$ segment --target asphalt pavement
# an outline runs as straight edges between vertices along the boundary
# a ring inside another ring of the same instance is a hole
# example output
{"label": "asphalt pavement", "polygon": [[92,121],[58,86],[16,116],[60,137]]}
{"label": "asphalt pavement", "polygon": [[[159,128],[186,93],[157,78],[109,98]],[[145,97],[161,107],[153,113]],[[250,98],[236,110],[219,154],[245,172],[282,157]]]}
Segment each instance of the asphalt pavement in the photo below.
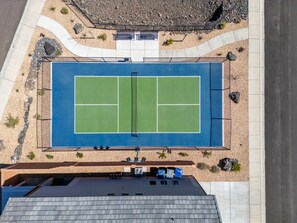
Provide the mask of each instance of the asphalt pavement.
{"label": "asphalt pavement", "polygon": [[12,41],[16,30],[23,13],[27,0],[0,0],[0,70],[1,70]]}
{"label": "asphalt pavement", "polygon": [[297,16],[297,0],[265,0],[265,144],[266,166],[266,217],[267,223],[297,223]]}

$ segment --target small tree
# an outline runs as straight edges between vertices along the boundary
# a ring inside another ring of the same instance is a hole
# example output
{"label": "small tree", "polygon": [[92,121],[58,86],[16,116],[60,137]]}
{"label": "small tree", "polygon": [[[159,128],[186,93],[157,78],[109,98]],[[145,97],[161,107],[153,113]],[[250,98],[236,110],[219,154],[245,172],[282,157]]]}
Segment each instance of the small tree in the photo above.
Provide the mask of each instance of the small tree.
{"label": "small tree", "polygon": [[10,114],[9,113],[6,119],[6,122],[3,124],[8,128],[15,128],[16,125],[19,124],[19,119],[18,117],[14,117]]}
{"label": "small tree", "polygon": [[209,169],[209,165],[201,162],[200,161],[197,165],[197,168],[201,170],[208,170]]}
{"label": "small tree", "polygon": [[184,152],[183,152],[179,152],[178,155],[184,157],[190,156],[186,153]]}
{"label": "small tree", "polygon": [[209,168],[210,172],[215,173],[216,173],[220,172],[220,168],[218,166],[215,165],[211,166],[210,170]]}
{"label": "small tree", "polygon": [[82,157],[83,159],[83,153],[77,152],[76,155],[76,157],[81,159]]}
{"label": "small tree", "polygon": [[46,154],[46,158],[51,159],[55,158],[54,157],[54,156],[50,154]]}
{"label": "small tree", "polygon": [[166,159],[167,158],[166,155],[165,150],[162,150],[162,152],[157,152],[157,154],[158,154],[160,159]]}
{"label": "small tree", "polygon": [[60,11],[61,13],[65,15],[68,14],[68,9],[65,7],[63,7]]}
{"label": "small tree", "polygon": [[171,38],[167,39],[164,43],[165,46],[168,46],[173,44],[173,40],[174,39]]}
{"label": "small tree", "polygon": [[103,34],[101,34],[98,36],[96,37],[99,39],[103,41],[103,42],[107,40],[107,36],[104,32]]}
{"label": "small tree", "polygon": [[35,157],[34,151],[33,153],[32,151],[28,153],[27,156],[28,159],[33,160]]}
{"label": "small tree", "polygon": [[206,150],[202,151],[202,153],[203,157],[207,157],[208,158],[212,155],[212,151],[209,151]]}

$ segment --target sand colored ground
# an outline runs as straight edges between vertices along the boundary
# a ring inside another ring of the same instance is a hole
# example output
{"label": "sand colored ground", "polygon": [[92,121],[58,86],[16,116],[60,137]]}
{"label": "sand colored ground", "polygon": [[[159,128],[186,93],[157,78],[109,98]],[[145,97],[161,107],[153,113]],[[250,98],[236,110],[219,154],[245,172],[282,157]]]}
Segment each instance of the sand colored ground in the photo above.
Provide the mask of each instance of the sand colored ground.
{"label": "sand colored ground", "polygon": [[[231,91],[240,91],[241,95],[240,103],[236,104],[232,103],[232,146],[230,151],[213,151],[211,158],[203,158],[201,151],[196,150],[184,151],[189,155],[186,157],[182,157],[177,154],[182,150],[176,151],[173,150],[171,154],[167,154],[166,160],[191,160],[196,164],[199,162],[204,162],[211,166],[218,164],[219,160],[226,157],[235,158],[239,160],[243,169],[238,173],[221,172],[217,174],[212,173],[208,171],[203,171],[193,167],[187,167],[187,173],[191,173],[200,181],[239,181],[248,179],[248,89],[248,84],[247,80],[248,74],[248,41],[242,41],[222,47],[211,53],[205,56],[216,56],[220,53],[223,57],[230,51],[234,52],[237,56],[237,60],[231,63],[232,69]],[[84,158],[80,159],[76,157],[76,151],[60,152],[42,152],[41,149],[37,149],[36,136],[36,119],[33,117],[36,113],[36,97],[37,91],[33,90],[27,94],[33,97],[33,102],[30,109],[29,120],[30,124],[23,147],[23,154],[20,162],[32,162],[25,156],[31,151],[35,153],[36,157],[33,162],[50,162],[73,161],[82,161],[86,162],[97,161],[119,161],[124,160],[128,157],[135,157],[135,151],[83,151]],[[18,144],[17,141],[18,135],[22,129],[24,124],[23,119],[24,112],[23,105],[26,98],[24,86],[30,65],[31,57],[26,56],[23,64],[16,81],[14,88],[0,124],[0,138],[4,140],[7,148],[0,152],[0,163],[11,163],[10,158]],[[44,33],[46,37],[55,38],[53,34],[41,28],[36,28],[32,41],[27,53],[33,54],[35,44],[40,37],[40,33]],[[20,123],[13,129],[6,128],[4,125],[5,119],[9,113],[20,118]],[[160,160],[157,151],[140,151],[139,157],[145,156],[148,160]],[[51,13],[48,9],[49,5],[56,5],[56,10],[53,14],[61,14],[58,7],[64,5],[58,0],[47,1],[44,12]],[[63,50],[62,56],[74,56],[62,46]],[[55,158],[51,160],[46,158],[45,154],[52,154]],[[241,53],[235,50],[241,46],[246,49]],[[68,29],[72,28],[70,20]],[[96,43],[102,44],[98,39]],[[174,43],[171,47],[177,46]],[[191,41],[185,40],[190,43]]]}

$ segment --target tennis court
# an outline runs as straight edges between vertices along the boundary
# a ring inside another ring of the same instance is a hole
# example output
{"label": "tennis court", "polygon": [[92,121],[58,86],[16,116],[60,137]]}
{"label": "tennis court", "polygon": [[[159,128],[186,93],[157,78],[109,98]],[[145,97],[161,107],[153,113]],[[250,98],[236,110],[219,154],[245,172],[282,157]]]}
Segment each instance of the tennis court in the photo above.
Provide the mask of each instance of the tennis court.
{"label": "tennis court", "polygon": [[52,62],[52,96],[51,147],[132,146],[221,146],[223,142],[223,126],[219,120],[213,121],[213,116],[222,118],[223,97],[220,91],[211,94],[211,89],[222,89],[222,63],[188,63],[162,64],[156,63],[150,64],[116,63]]}
{"label": "tennis court", "polygon": [[200,77],[139,77],[135,76],[127,77],[109,77],[75,76],[75,133],[132,133],[136,134],[141,133],[148,133],[165,132],[172,133],[187,132],[200,133]]}

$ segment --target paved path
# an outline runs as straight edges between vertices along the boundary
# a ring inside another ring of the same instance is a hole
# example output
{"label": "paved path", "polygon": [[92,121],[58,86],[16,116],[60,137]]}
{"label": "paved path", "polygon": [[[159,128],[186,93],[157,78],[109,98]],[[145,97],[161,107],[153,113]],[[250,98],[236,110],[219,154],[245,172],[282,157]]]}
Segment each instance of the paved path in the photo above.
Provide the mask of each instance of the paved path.
{"label": "paved path", "polygon": [[[217,200],[223,223],[249,223],[249,182],[247,181],[243,181],[241,182],[199,182],[207,194],[211,194],[216,195]],[[257,223],[251,221],[251,223]]]}
{"label": "paved path", "polygon": [[0,30],[3,30],[0,34],[0,71],[4,62],[14,36],[16,30],[24,10],[26,3],[27,0],[3,0],[5,1],[0,1]]}
{"label": "paved path", "polygon": [[297,44],[297,33],[296,18],[297,0],[291,0],[286,1],[278,0],[266,0],[265,7],[265,34],[267,37],[265,40],[265,53],[266,57],[265,72],[265,93],[266,97],[265,110],[265,119],[266,159],[266,193],[267,215],[267,222],[272,223],[286,222],[287,223],[297,223],[297,102],[297,56],[296,52]]}
{"label": "paved path", "polygon": [[248,79],[249,85],[248,91],[249,95],[249,147],[249,164],[250,186],[250,223],[266,223],[265,215],[265,158],[264,124],[264,31],[264,0],[249,0],[249,75]]}
{"label": "paved path", "polygon": [[[82,45],[78,43],[74,40],[63,26],[57,22],[45,16],[41,16],[37,25],[52,32],[62,43],[69,51],[78,56],[85,57],[115,57],[119,55],[123,56],[124,51],[122,52],[117,52],[117,50],[108,49],[94,48]],[[198,46],[193,47],[179,50],[160,50],[159,55],[161,57],[196,57],[203,56],[222,46],[239,41],[248,39],[248,28],[238,30],[225,33],[214,38]],[[156,56],[155,53],[147,53],[143,55],[152,56]],[[131,53],[125,52],[128,54],[125,56],[134,56],[132,50]],[[124,49],[121,45],[120,51]],[[140,45],[138,51],[142,49]],[[137,55],[134,57],[139,58]]]}
{"label": "paved path", "polygon": [[[11,45],[2,68],[0,75],[0,120],[2,117],[5,109],[16,79],[21,67],[26,53],[31,41],[32,36],[44,4],[45,0],[28,0],[20,22],[16,31]],[[6,2],[11,0],[3,0]]]}
{"label": "paved path", "polygon": [[199,45],[194,47],[177,50],[160,50],[160,57],[199,57],[204,56],[209,53],[225,45],[233,43],[238,41],[247,40],[248,38],[248,28],[242,28],[244,29],[240,29],[233,31],[228,32],[217,36]]}

